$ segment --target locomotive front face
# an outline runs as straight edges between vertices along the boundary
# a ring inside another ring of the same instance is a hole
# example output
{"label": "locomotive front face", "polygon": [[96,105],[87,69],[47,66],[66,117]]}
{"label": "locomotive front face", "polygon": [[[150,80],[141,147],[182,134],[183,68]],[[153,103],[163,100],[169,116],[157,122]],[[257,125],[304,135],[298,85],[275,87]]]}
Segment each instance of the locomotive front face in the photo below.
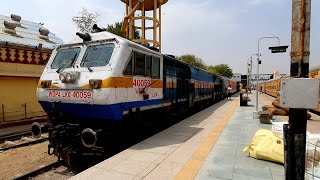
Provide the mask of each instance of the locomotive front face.
{"label": "locomotive front face", "polygon": [[109,95],[111,94],[113,89],[106,89],[108,78],[113,75],[114,66],[111,65],[113,61],[112,60],[116,58],[120,50],[120,45],[114,41],[100,41],[98,42],[94,42],[79,44],[71,44],[59,47],[53,53],[38,83],[37,94],[38,100],[47,113],[56,112],[67,116],[79,118],[96,118],[107,117],[114,118],[107,113],[109,112],[102,106],[114,103],[114,97]]}
{"label": "locomotive front face", "polygon": [[117,36],[107,32],[101,32],[88,35],[81,34],[82,39],[75,40],[71,43],[56,48],[53,52],[38,83],[37,92],[37,97],[39,102],[48,114],[50,122],[49,133],[49,154],[56,152],[62,147],[72,147],[72,149],[80,150],[82,148],[99,150],[104,149],[108,146],[109,133],[115,130],[126,121],[122,121],[125,114],[131,115],[147,109],[162,107],[163,89],[162,73],[163,61],[161,54]]}

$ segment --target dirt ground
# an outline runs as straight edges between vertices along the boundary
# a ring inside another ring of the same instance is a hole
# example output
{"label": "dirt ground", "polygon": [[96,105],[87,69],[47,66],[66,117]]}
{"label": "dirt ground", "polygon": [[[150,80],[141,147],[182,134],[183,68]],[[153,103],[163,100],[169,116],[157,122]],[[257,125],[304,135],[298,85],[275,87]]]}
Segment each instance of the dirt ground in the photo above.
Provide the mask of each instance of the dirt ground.
{"label": "dirt ground", "polygon": [[56,169],[52,169],[52,170],[40,175],[33,178],[33,180],[42,180],[46,179],[53,180],[66,180],[70,178],[76,174],[68,168],[63,166],[57,168]]}
{"label": "dirt ground", "polygon": [[[320,116],[317,115],[313,113],[309,112],[307,112],[311,114],[311,119],[307,121],[307,131],[308,131],[313,134],[320,134]],[[259,94],[259,96],[265,103],[270,105],[275,98],[272,97],[268,95],[264,94]],[[282,118],[286,121],[288,121],[288,116],[279,116]]]}
{"label": "dirt ground", "polygon": [[28,146],[10,150],[2,152],[0,152],[0,180],[4,180],[11,179],[15,177],[26,173],[37,169],[42,166],[44,166],[52,163],[56,161],[57,161],[57,157],[53,156],[49,156],[47,153],[47,148],[48,142],[45,142],[37,144]]}

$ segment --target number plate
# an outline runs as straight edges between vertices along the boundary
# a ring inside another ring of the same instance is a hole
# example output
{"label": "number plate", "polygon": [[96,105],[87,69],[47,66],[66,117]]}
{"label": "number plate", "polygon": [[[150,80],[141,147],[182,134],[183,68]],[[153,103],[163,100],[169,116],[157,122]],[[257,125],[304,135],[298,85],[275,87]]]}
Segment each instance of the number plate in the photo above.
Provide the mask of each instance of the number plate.
{"label": "number plate", "polygon": [[92,91],[84,90],[49,90],[47,92],[47,96],[51,99],[53,99],[57,100],[58,99],[62,101],[65,100],[91,100],[93,97],[93,93]]}

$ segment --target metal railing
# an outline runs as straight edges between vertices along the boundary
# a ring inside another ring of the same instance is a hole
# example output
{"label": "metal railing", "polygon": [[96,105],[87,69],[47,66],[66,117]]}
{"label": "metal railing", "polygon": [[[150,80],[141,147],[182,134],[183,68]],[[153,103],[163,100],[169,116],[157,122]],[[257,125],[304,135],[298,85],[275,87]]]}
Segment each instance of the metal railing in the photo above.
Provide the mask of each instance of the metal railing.
{"label": "metal railing", "polygon": [[39,110],[37,107],[36,110],[33,110],[35,106],[39,105],[35,103],[25,103],[21,105],[21,107],[18,106],[12,107],[5,104],[1,104],[0,109],[0,123],[13,121],[18,120],[27,119],[31,118],[38,117],[46,116],[46,114],[43,110]]}
{"label": "metal railing", "polygon": [[320,141],[318,138],[316,141],[312,141],[310,140],[306,142],[306,157],[305,170],[306,168],[305,175],[305,179],[314,180],[314,179],[318,179],[320,180]]}

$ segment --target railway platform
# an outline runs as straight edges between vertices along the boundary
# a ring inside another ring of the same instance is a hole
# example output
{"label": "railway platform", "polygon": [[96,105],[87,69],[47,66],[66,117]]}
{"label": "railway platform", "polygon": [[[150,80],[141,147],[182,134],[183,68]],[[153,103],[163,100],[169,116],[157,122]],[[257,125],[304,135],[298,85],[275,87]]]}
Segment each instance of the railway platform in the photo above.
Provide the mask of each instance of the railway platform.
{"label": "railway platform", "polygon": [[[248,106],[239,106],[239,95],[234,95],[231,100],[226,99],[180,122],[157,134],[129,148],[106,160],[82,172],[71,178],[72,180],[85,179],[187,179],[284,179],[284,166],[270,162],[254,159],[242,152],[243,148],[249,145],[256,131],[261,128],[271,129],[271,125],[267,124],[260,124],[259,120],[253,119],[253,115],[255,100],[255,94],[251,94]],[[281,117],[274,116],[274,121],[283,121]],[[265,101],[259,99],[259,107],[264,105]]]}

